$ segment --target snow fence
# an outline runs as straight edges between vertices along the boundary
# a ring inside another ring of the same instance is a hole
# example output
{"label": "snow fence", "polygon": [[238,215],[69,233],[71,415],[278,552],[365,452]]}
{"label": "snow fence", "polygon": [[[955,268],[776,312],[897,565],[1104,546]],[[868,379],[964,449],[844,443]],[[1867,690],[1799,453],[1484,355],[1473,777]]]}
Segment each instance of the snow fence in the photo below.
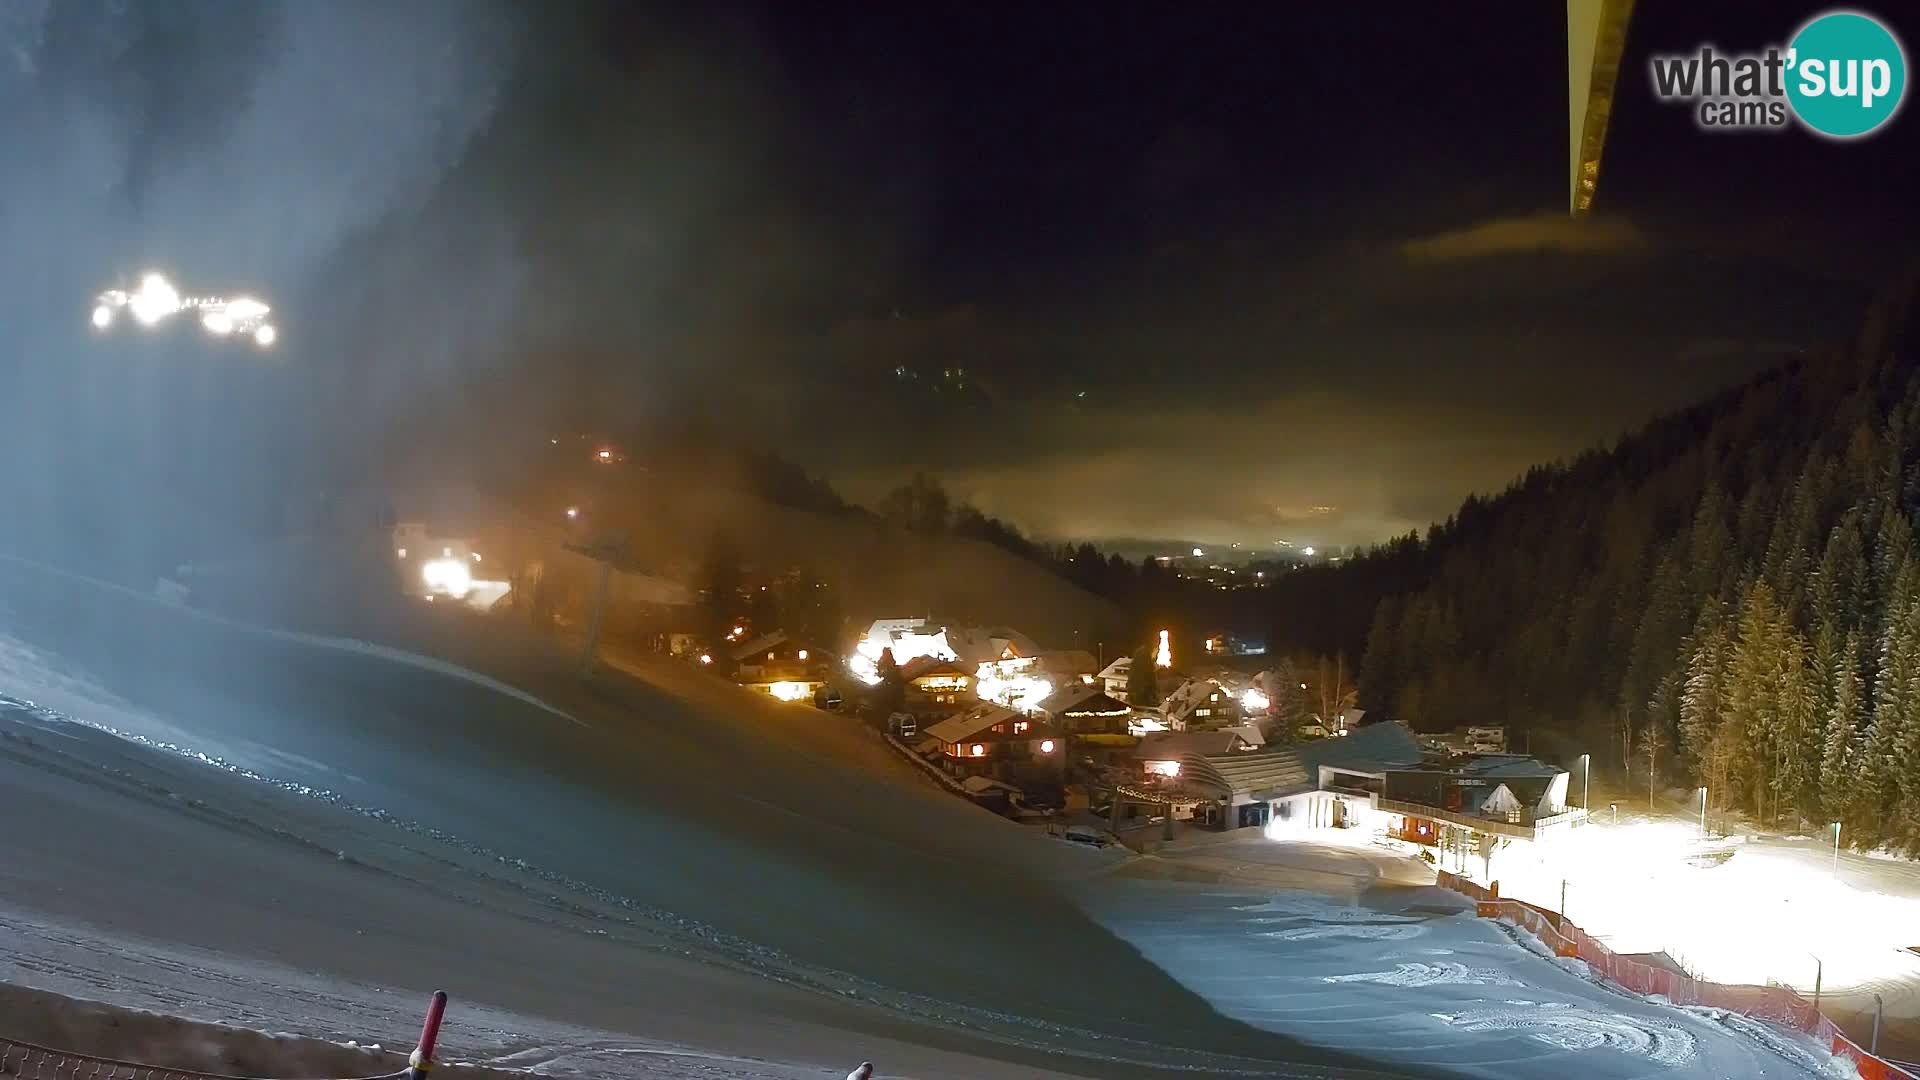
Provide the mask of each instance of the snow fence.
{"label": "snow fence", "polygon": [[[151,1065],[50,1048],[0,1035],[0,1077],[16,1077],[22,1080],[240,1080],[220,1074]],[[433,1065],[433,1055],[447,999],[446,993],[436,991],[431,1000],[419,1043],[410,1056],[407,1067],[375,1077],[359,1078],[355,1080],[425,1080]]]}
{"label": "snow fence", "polygon": [[1831,1048],[1833,1055],[1851,1060],[1862,1080],[1920,1080],[1920,1076],[1873,1055],[1848,1038],[1837,1025],[1790,988],[1775,986],[1728,985],[1699,979],[1614,953],[1559,913],[1498,896],[1498,882],[1487,888],[1463,877],[1438,870],[1438,885],[1475,899],[1478,917],[1498,919],[1527,930],[1559,956],[1581,959],[1594,975],[1636,994],[1662,997],[1676,1005],[1695,1005],[1721,1009],[1802,1031]]}

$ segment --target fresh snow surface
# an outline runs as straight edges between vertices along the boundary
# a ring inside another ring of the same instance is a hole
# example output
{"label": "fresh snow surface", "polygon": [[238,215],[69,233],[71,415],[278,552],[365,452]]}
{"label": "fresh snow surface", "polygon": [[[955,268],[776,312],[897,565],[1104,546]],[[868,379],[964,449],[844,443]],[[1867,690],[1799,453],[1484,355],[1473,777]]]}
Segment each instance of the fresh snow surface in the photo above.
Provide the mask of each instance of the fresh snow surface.
{"label": "fresh snow surface", "polygon": [[646,670],[647,681],[593,689],[550,681],[514,692],[390,653],[210,620],[139,595],[0,566],[0,820],[25,821],[0,861],[0,979],[259,1028],[402,1045],[430,988],[451,990],[450,1058],[587,1077],[834,1077],[866,1059],[881,1077],[1195,1076],[1794,1077],[1813,1075],[1824,1057],[1799,1037],[1619,995],[1533,954],[1455,895],[1356,878],[1369,860],[1298,845],[1260,879],[1310,881],[1323,892],[1135,880],[1121,853],[1083,851],[983,814],[931,785],[842,718],[767,702],[679,669]]}
{"label": "fresh snow surface", "polygon": [[1197,889],[1156,882],[1129,882],[1100,901],[1098,909],[1107,925],[1226,1014],[1270,1030],[1368,1055],[1388,1067],[1443,1062],[1461,1075],[1507,1080],[1513,1077],[1639,1078],[1644,1077],[1803,1077],[1817,1075],[1830,1058],[1809,1039],[1743,1018],[1657,1004],[1598,984],[1533,952],[1531,938],[1474,916],[1469,902],[1441,890],[1360,886],[1348,897],[1305,892],[1258,896],[1218,887]]}

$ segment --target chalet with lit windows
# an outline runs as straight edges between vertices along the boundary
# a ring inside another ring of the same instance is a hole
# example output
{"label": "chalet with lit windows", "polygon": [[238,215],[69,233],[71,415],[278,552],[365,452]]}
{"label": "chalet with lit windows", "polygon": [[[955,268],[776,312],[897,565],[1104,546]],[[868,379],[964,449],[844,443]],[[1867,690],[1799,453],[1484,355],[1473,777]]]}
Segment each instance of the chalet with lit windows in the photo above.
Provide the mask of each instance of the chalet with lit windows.
{"label": "chalet with lit windows", "polygon": [[1041,763],[1063,761],[1064,749],[1063,738],[1049,722],[986,701],[926,728],[926,736],[933,741],[941,763],[950,772],[963,775],[996,774]]}
{"label": "chalet with lit windows", "polygon": [[736,681],[747,688],[784,701],[811,701],[815,693],[827,686],[832,663],[829,653],[782,631],[775,631],[731,647],[727,655],[734,664]]}
{"label": "chalet with lit windows", "polygon": [[907,686],[906,710],[918,717],[944,717],[960,711],[979,700],[973,695],[974,675],[957,662],[930,656],[916,658],[900,669]]}
{"label": "chalet with lit windows", "polygon": [[1110,698],[1124,703],[1129,701],[1128,683],[1131,676],[1132,657],[1122,656],[1109,663],[1096,674],[1095,685]]}
{"label": "chalet with lit windows", "polygon": [[1166,726],[1175,731],[1229,727],[1240,724],[1243,718],[1240,697],[1227,685],[1217,678],[1192,678],[1182,683],[1163,698],[1160,708]]}
{"label": "chalet with lit windows", "polygon": [[1127,704],[1111,697],[1095,686],[1074,682],[1050,694],[1036,705],[1035,712],[1049,721],[1059,730],[1073,737],[1109,736],[1124,740],[1124,745],[1132,746],[1135,740],[1129,733],[1129,722],[1133,712]]}

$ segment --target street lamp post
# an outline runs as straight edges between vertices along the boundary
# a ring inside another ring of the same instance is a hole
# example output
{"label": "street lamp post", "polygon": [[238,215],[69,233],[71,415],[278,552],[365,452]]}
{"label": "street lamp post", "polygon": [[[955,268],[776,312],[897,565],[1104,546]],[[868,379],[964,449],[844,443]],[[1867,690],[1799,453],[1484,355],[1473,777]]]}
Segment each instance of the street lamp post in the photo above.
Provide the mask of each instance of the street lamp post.
{"label": "street lamp post", "polygon": [[1816,962],[1816,977],[1813,996],[1813,1007],[1816,1015],[1818,1015],[1820,1006],[1823,970],[1822,960],[1816,955],[1808,953]]}
{"label": "street lamp post", "polygon": [[1612,815],[1612,824],[1617,826],[1617,821],[1618,807],[1617,802],[1610,802],[1610,808]]}
{"label": "street lamp post", "polygon": [[1834,837],[1833,872],[1833,877],[1837,880],[1838,865],[1840,848],[1841,823],[1837,821],[1832,823]]}
{"label": "street lamp post", "polygon": [[1590,754],[1584,752],[1581,756],[1583,777],[1583,793],[1582,810],[1590,812]]}
{"label": "street lamp post", "polygon": [[1707,787],[1703,785],[1699,789],[1701,800],[1700,827],[1700,838],[1704,839],[1706,836],[1706,818],[1708,791]]}

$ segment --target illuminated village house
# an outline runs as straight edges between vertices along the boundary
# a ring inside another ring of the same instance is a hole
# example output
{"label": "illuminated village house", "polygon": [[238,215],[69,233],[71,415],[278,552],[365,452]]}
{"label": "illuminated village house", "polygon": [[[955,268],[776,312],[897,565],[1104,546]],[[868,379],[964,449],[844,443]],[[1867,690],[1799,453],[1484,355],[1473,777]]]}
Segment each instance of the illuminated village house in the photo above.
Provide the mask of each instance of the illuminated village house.
{"label": "illuminated village house", "polygon": [[1003,774],[1013,769],[1063,760],[1064,742],[1062,735],[1047,721],[988,702],[982,702],[927,729],[925,734],[936,743],[942,764],[950,772],[962,775]]}
{"label": "illuminated village house", "polygon": [[734,646],[727,653],[736,666],[735,677],[742,686],[782,701],[811,701],[814,695],[828,684],[831,667],[831,656],[816,646],[777,630]]}

